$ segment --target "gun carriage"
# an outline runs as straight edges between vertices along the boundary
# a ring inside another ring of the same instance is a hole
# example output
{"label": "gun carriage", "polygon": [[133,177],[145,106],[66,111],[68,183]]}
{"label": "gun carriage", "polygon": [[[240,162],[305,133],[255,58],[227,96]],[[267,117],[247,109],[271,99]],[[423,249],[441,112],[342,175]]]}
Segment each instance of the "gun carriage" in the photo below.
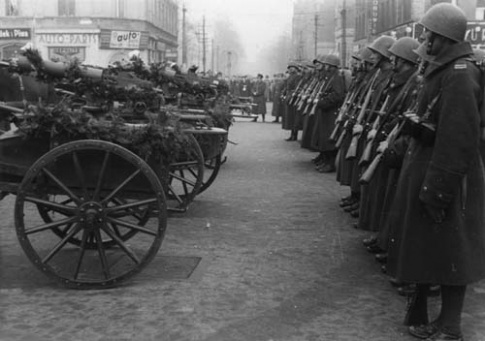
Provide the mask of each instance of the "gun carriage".
{"label": "gun carriage", "polygon": [[[159,85],[172,86],[165,79],[172,77],[161,69],[156,74],[158,81],[142,77],[131,69],[113,67],[108,69],[44,61],[34,55],[0,64],[21,75],[34,72],[50,86],[55,86],[59,97],[56,103],[29,103],[25,100],[0,103],[0,119],[13,129],[0,130],[0,199],[11,193],[16,196],[14,214],[16,232],[21,246],[31,262],[44,273],[67,287],[76,288],[101,288],[115,286],[137,274],[153,259],[161,246],[167,225],[168,211],[183,212],[203,187],[207,188],[214,179],[204,179],[204,170],[207,161],[219,163],[227,140],[227,130],[216,126],[209,110],[195,113],[182,106],[171,105],[170,93]],[[212,111],[222,110],[213,104]],[[176,98],[180,105],[181,95]]]}

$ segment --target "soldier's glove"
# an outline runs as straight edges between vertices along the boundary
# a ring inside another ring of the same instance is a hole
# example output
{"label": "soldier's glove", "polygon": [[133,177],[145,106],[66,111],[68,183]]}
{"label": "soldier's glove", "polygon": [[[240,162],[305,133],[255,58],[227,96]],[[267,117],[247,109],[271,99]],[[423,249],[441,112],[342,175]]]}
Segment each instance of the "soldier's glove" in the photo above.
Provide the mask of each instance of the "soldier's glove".
{"label": "soldier's glove", "polygon": [[352,131],[354,135],[359,134],[363,131],[363,126],[359,124],[355,124],[353,127]]}
{"label": "soldier's glove", "polygon": [[382,153],[386,150],[388,149],[388,142],[386,141],[381,141],[377,149],[377,153]]}
{"label": "soldier's glove", "polygon": [[434,222],[438,224],[442,223],[445,217],[445,210],[441,208],[436,207],[428,204],[424,204],[425,210],[428,215]]}
{"label": "soldier's glove", "polygon": [[376,129],[372,129],[368,132],[367,137],[367,139],[370,140],[374,139],[376,136],[377,131]]}

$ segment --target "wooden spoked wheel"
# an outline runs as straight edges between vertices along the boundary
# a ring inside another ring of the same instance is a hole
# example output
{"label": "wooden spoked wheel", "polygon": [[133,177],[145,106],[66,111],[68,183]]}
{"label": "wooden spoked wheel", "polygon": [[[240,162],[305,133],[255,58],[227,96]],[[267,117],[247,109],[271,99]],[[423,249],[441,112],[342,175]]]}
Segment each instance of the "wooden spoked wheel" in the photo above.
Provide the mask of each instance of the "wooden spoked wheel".
{"label": "wooden spoked wheel", "polygon": [[40,270],[70,288],[100,288],[114,286],[136,274],[152,260],[158,251],[163,240],[167,222],[166,203],[163,188],[156,174],[146,162],[128,150],[115,144],[102,141],[82,140],[64,144],[50,151],[37,160],[28,171],[18,189],[15,207],[15,222],[18,239],[27,256]]}
{"label": "wooden spoked wheel", "polygon": [[224,158],[222,156],[227,146],[228,140],[228,134],[227,133],[201,134],[195,134],[196,138],[203,152],[205,162],[204,176],[202,185],[199,191],[199,195],[201,193],[211,186],[218,174]]}
{"label": "wooden spoked wheel", "polygon": [[[51,223],[56,220],[56,215],[60,214],[48,206],[39,204],[37,207],[39,213],[45,223]],[[149,221],[149,211],[141,209],[135,207],[128,210],[139,222],[139,226],[143,226]],[[118,233],[118,237],[123,241],[126,241],[138,232],[133,229],[121,229],[115,224],[112,225],[117,228],[114,230]],[[47,200],[63,205],[69,205],[73,203],[73,199],[65,195],[50,195]],[[65,226],[63,227],[54,227],[51,231],[63,239],[67,234],[69,229]],[[106,248],[112,247],[117,245],[116,241],[111,238],[111,237],[104,235],[102,241],[103,246]],[[97,248],[97,241],[93,239],[94,235],[91,235],[85,243],[85,247],[92,249]],[[126,204],[127,202],[121,198],[112,198],[109,204],[110,206],[117,205]],[[74,236],[67,241],[80,247],[82,241],[79,236]]]}
{"label": "wooden spoked wheel", "polygon": [[199,191],[199,194],[206,190],[206,189],[210,187],[216,178],[219,172],[219,170],[222,164],[222,158],[221,154],[217,154],[219,155],[207,160],[206,159],[204,164],[205,168],[204,173],[204,179],[201,187]]}
{"label": "wooden spoked wheel", "polygon": [[179,210],[184,211],[199,192],[203,182],[204,176],[204,159],[202,151],[197,141],[193,135],[187,134],[188,142],[186,150],[178,156],[176,161],[171,163],[169,167],[167,190],[167,196],[169,200],[169,210]]}

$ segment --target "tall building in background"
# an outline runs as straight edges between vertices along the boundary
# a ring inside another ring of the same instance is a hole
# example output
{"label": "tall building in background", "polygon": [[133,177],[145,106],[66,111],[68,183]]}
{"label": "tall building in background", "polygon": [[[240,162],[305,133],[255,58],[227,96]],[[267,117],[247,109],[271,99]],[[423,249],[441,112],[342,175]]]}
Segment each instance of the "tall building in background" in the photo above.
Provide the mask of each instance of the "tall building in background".
{"label": "tall building in background", "polygon": [[418,23],[428,9],[435,4],[443,2],[453,3],[461,8],[467,16],[469,21],[467,35],[466,39],[470,41],[474,47],[484,48],[485,38],[485,25],[484,21],[485,0],[479,0],[389,0],[355,0],[355,7],[356,11],[355,20],[355,31],[354,48],[358,49],[367,45],[377,37],[383,35],[390,35],[397,39],[404,36],[409,36],[418,39],[422,32],[422,28]]}
{"label": "tall building in background", "polygon": [[292,58],[299,61],[308,60],[313,60],[318,54],[338,53],[335,41],[335,11],[337,2],[342,0],[297,0],[294,5],[292,27]]}
{"label": "tall building in background", "polygon": [[102,66],[128,58],[131,51],[139,49],[141,58],[148,62],[158,62],[170,57],[177,48],[178,22],[178,6],[176,0],[142,0],[138,1],[120,0],[0,0],[0,58],[5,59],[16,55],[20,47],[30,42],[39,50],[43,58],[55,60],[67,60],[75,58],[82,62]]}
{"label": "tall building in background", "polygon": [[357,52],[356,48],[354,47],[355,27],[355,17],[356,13],[355,8],[355,4],[356,0],[342,0],[337,3],[335,14],[335,23],[336,21],[335,34],[336,48],[341,59],[342,65],[344,67],[349,67],[349,61],[352,55]]}

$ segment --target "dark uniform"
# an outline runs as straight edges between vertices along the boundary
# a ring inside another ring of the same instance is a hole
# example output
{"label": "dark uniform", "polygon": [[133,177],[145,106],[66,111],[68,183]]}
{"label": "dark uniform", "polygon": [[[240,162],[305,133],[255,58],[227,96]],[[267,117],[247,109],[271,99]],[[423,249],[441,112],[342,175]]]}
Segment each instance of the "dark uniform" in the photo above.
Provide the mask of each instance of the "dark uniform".
{"label": "dark uniform", "polygon": [[273,102],[272,110],[271,114],[275,118],[274,122],[279,122],[279,118],[282,116],[283,106],[282,97],[281,99],[282,93],[282,89],[284,84],[284,80],[282,79],[281,75],[278,74],[274,81],[273,86],[272,98]]}
{"label": "dark uniform", "polygon": [[[481,119],[479,107],[483,91],[480,87],[480,71],[472,61],[473,52],[469,43],[463,42],[468,21],[462,10],[448,3],[440,3],[430,8],[420,22],[426,29],[423,34],[428,53],[434,58],[425,71],[423,87],[419,99],[417,112],[419,119],[411,131],[413,137],[405,157],[391,214],[391,223],[395,228],[389,247],[388,272],[402,281],[417,283],[417,289],[408,311],[406,322],[413,325],[409,330],[411,334],[423,338],[430,337],[434,340],[462,340],[460,320],[467,284],[485,278],[485,189],[484,168],[480,152],[480,133]],[[428,323],[426,296],[428,285],[433,283],[441,286],[441,311],[438,319],[423,329],[420,325]]]}
{"label": "dark uniform", "polygon": [[258,75],[256,82],[253,84],[252,89],[253,102],[257,105],[254,113],[257,115],[261,115],[262,117],[262,121],[265,122],[266,108],[266,101],[265,97],[266,85],[264,81],[262,80],[263,76],[262,75]]}
{"label": "dark uniform", "polygon": [[312,148],[322,153],[325,162],[319,170],[326,173],[335,171],[335,158],[337,154],[337,149],[334,142],[330,141],[330,136],[334,129],[337,110],[341,106],[345,96],[345,86],[344,77],[338,68],[340,64],[339,58],[333,55],[326,55],[322,62],[326,65],[326,82],[324,86],[323,91],[319,96],[315,115],[316,119],[312,136]]}
{"label": "dark uniform", "polygon": [[[286,102],[284,106],[284,110],[282,120],[282,129],[291,131],[291,135],[289,140],[296,140],[297,136],[294,130],[295,122],[297,113],[295,107]],[[284,95],[288,98],[293,92],[296,88],[301,76],[298,74],[299,66],[294,63],[290,63],[288,66],[289,75],[285,82],[283,89]]]}

